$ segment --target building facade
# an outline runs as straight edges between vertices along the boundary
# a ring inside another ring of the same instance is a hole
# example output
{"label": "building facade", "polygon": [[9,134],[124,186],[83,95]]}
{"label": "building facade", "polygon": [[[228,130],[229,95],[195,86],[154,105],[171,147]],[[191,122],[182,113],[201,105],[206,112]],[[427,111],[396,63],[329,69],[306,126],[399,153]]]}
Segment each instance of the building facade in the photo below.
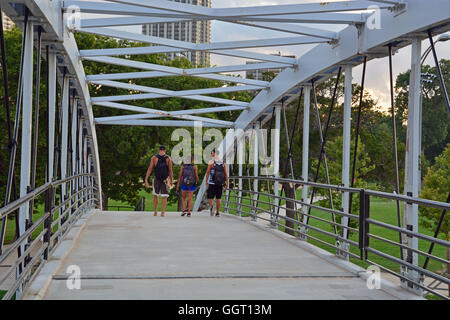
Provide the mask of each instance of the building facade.
{"label": "building facade", "polygon": [[[195,43],[210,43],[211,37],[211,21],[191,21],[189,22],[163,23],[143,25],[143,34],[158,37],[181,41]],[[202,66],[210,66],[210,53],[198,51],[196,52],[186,52],[182,54],[191,61],[195,67]],[[211,7],[211,0],[168,0],[188,4],[209,7]],[[170,59],[174,59],[179,54],[172,53],[168,54]]]}
{"label": "building facade", "polygon": [[14,26],[15,25],[13,21],[7,16],[2,12],[3,28],[5,30],[11,30]]}

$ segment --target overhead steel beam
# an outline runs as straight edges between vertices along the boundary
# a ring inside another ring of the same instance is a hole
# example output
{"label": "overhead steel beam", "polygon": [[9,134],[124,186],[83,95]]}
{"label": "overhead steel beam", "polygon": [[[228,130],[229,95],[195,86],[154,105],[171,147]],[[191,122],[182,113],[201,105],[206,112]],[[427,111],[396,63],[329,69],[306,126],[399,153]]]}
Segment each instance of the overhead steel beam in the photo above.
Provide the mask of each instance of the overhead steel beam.
{"label": "overhead steel beam", "polygon": [[337,33],[331,31],[315,28],[308,27],[301,25],[297,25],[281,23],[265,22],[244,22],[236,21],[233,23],[254,27],[271,30],[290,33],[309,36],[331,40],[337,40]]}
{"label": "overhead steel beam", "polygon": [[167,112],[171,115],[187,115],[198,114],[211,113],[224,112],[246,110],[246,107],[234,106],[227,106],[208,108],[191,109],[176,111],[169,112],[147,108],[129,105],[112,102],[100,102],[95,105],[104,107],[117,109],[143,113],[136,115],[129,115],[132,116],[144,116],[148,119],[149,118],[156,118],[163,117]]}
{"label": "overhead steel beam", "polygon": [[286,46],[306,44],[311,44],[328,42],[330,40],[307,36],[289,37],[266,39],[222,42],[208,43],[198,43],[198,44],[176,40],[140,34],[108,28],[78,28],[77,31],[90,34],[94,34],[111,37],[152,44],[157,44],[170,47],[180,48],[188,50],[199,51],[222,50],[248,48],[255,48],[279,46]]}
{"label": "overhead steel beam", "polygon": [[[82,1],[66,0],[63,4],[63,9],[67,9],[71,6],[77,7],[81,12],[85,13],[109,15],[125,15],[131,17],[127,25],[146,23],[141,20],[134,20],[135,17],[150,17],[151,19],[164,18],[163,22],[180,22],[190,20],[209,20],[218,19],[218,17],[202,16],[190,14],[184,14],[162,10],[139,7],[131,5],[126,5],[115,3],[104,2],[100,7],[98,1]],[[258,16],[245,15],[245,21],[276,22],[308,23],[343,24],[359,24],[364,23],[366,18],[364,14],[356,13],[331,13],[311,14],[305,13],[293,14],[292,12],[288,14],[282,14]],[[237,21],[235,17],[230,18],[222,17],[219,20],[232,22]],[[117,25],[124,23],[124,19],[117,21]],[[83,22],[80,23],[84,28]],[[110,20],[108,24],[113,23]],[[94,19],[85,19],[88,20],[96,20]]]}
{"label": "overhead steel beam", "polygon": [[[99,97],[95,97],[91,99],[91,104],[97,104],[103,102],[115,102],[124,101],[143,100],[159,98],[168,98],[168,95],[158,94],[135,94],[133,95],[111,96]],[[187,99],[214,103],[222,105],[231,105],[235,106],[248,107],[250,103],[240,101],[225,99],[206,96],[196,95],[190,96],[185,96],[181,98]]]}
{"label": "overhead steel beam", "polygon": [[87,57],[84,59],[91,61],[128,67],[144,70],[158,71],[170,73],[175,75],[188,76],[200,75],[214,73],[235,72],[266,69],[284,68],[288,66],[278,63],[252,63],[241,65],[235,65],[220,67],[197,68],[193,69],[182,69],[155,64],[120,58],[105,56],[98,56],[96,57]]}
{"label": "overhead steel beam", "polygon": [[[164,117],[170,117],[187,120],[197,121],[201,122],[205,122],[213,124],[223,125],[229,127],[233,127],[233,122],[226,121],[215,119],[208,118],[189,115],[183,114],[176,114],[169,112],[151,109],[148,109],[147,113],[150,113]],[[96,124],[100,124],[110,122],[116,122],[124,120],[133,120],[149,118],[147,114],[140,114],[136,115],[130,115],[118,116],[95,118]]]}
{"label": "overhead steel beam", "polygon": [[[139,72],[123,73],[103,74],[93,75],[87,76],[86,80],[89,82],[91,81],[114,80],[121,80],[142,79],[151,78],[168,77],[172,77],[176,74],[167,72],[155,71],[150,71],[146,72]],[[256,80],[230,76],[218,74],[203,74],[199,75],[188,75],[194,77],[227,82],[234,83],[238,83],[257,86],[262,87],[269,87],[271,83],[264,81]]]}
{"label": "overhead steel beam", "polygon": [[[83,57],[110,56],[121,55],[119,56],[128,55],[141,55],[148,54],[171,53],[176,53],[185,52],[189,49],[183,49],[164,46],[150,46],[148,47],[115,48],[111,49],[100,49],[80,50],[80,56]],[[297,65],[297,59],[279,56],[239,50],[210,50],[210,53],[226,56],[230,56],[234,57],[273,62],[289,65]]]}
{"label": "overhead steel beam", "polygon": [[92,84],[117,88],[124,89],[132,91],[139,91],[143,92],[152,93],[169,97],[178,97],[195,96],[199,95],[221,93],[242,91],[261,90],[261,87],[255,86],[246,86],[248,85],[225,87],[213,88],[175,91],[144,86],[121,82],[106,80],[104,81],[91,81]]}
{"label": "overhead steel beam", "polygon": [[[102,123],[102,125],[113,125],[136,126],[147,126],[168,127],[195,127],[199,125],[199,121],[194,121],[172,120],[126,120],[124,121],[115,121]],[[202,123],[203,128],[204,127],[227,128],[229,128],[229,126],[222,125],[209,123]]]}
{"label": "overhead steel beam", "polygon": [[[325,13],[330,12],[356,11],[365,10],[375,3],[368,1],[343,1],[299,4],[264,6],[244,7],[222,8],[210,8],[175,2],[155,0],[109,0],[115,2],[127,5],[137,6],[145,8],[160,9],[175,12],[181,14],[188,14],[209,17],[213,19],[224,18],[238,18],[245,19],[246,16],[265,16],[289,14]],[[380,2],[379,8],[391,8],[396,5],[389,3]]]}

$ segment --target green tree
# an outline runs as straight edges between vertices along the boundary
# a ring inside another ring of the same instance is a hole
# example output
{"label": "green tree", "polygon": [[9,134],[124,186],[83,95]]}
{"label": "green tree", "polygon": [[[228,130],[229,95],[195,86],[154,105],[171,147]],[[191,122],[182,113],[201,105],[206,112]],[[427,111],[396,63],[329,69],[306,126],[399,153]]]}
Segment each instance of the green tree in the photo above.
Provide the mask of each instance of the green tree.
{"label": "green tree", "polygon": [[[432,74],[431,82],[424,82],[422,86],[422,121],[423,125],[422,132],[422,152],[424,153],[426,160],[432,164],[436,156],[442,153],[447,143],[450,143],[450,114],[447,112],[444,97],[441,90],[436,68],[426,65],[422,67],[422,74]],[[396,82],[396,97],[395,101],[400,140],[405,142],[406,138],[406,127],[401,125],[407,122],[408,112],[409,80],[410,74],[410,70],[398,75]],[[444,81],[447,85],[447,90],[449,90],[450,76],[450,60],[441,59],[440,64],[444,78]]]}
{"label": "green tree", "polygon": [[[328,173],[329,173],[330,184],[335,185],[341,185],[342,177],[343,140],[343,137],[338,137],[325,146],[325,150],[327,154]],[[365,150],[365,145],[362,143],[358,143],[358,152],[356,164],[355,179],[354,188],[368,188],[367,175],[376,167],[371,163],[371,159]],[[319,201],[319,205],[330,208],[329,193],[328,189],[317,189],[316,195],[320,195],[324,198]],[[342,207],[342,193],[334,191],[331,191],[334,209],[340,210]],[[352,200],[352,214],[358,214],[359,210],[359,195],[353,195]],[[323,160],[319,172],[319,182],[326,183],[326,173]],[[312,168],[317,168],[318,161],[317,159],[312,162]],[[350,220],[350,225],[355,227],[356,223],[355,220]],[[340,223],[341,217],[337,215],[336,218],[337,222]],[[354,143],[352,140],[351,145],[351,150],[354,150]]]}
{"label": "green tree", "polygon": [[[427,199],[443,202],[448,201],[448,197],[450,190],[450,144],[447,145],[442,154],[435,159],[435,163],[433,166],[429,167],[424,179],[424,186],[421,192],[421,197]],[[442,214],[442,210],[421,206],[419,208],[419,223],[424,227],[434,232],[436,230]],[[439,235],[449,242],[450,240],[450,217],[447,211],[441,225]],[[450,260],[450,248],[447,248],[447,260]],[[447,265],[447,272],[450,272],[450,266]]]}

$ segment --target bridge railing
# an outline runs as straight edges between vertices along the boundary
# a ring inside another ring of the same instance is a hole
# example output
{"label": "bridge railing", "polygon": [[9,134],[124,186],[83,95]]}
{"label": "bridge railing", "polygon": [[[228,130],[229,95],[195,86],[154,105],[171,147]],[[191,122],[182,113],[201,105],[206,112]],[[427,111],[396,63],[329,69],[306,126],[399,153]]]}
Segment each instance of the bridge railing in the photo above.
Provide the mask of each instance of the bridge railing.
{"label": "bridge railing", "polygon": [[[399,278],[403,286],[419,294],[427,292],[442,298],[449,299],[445,292],[450,289],[450,280],[447,272],[450,265],[449,256],[445,257],[445,252],[450,250],[450,242],[439,237],[439,232],[446,213],[450,208],[450,203],[439,202],[390,193],[288,179],[269,177],[231,176],[229,187],[226,191],[224,205],[225,211],[236,215],[269,222],[271,226],[278,228],[302,240],[306,240],[329,250],[335,251],[337,255],[365,267],[374,266]],[[441,221],[432,235],[405,227],[397,221],[395,209],[391,213],[388,208],[377,210],[370,205],[371,200],[380,207],[380,200],[390,200],[407,205],[414,205],[442,210]],[[346,212],[341,208],[337,209],[339,194],[348,191],[359,205],[359,211],[356,207],[352,210],[358,214]],[[312,189],[312,194],[321,189],[319,197],[306,201],[296,194],[299,187]]]}
{"label": "bridge railing", "polygon": [[[98,200],[98,189],[95,185],[94,180],[95,176],[91,174],[79,174],[65,179],[47,183],[0,209],[0,220],[5,222],[8,216],[16,212],[22,205],[33,202],[41,196],[45,196],[45,205],[44,214],[35,221],[27,219],[26,230],[0,253],[0,265],[4,265],[6,261],[12,261],[7,270],[0,274],[0,286],[7,289],[3,296],[2,300],[9,300],[16,294],[20,294],[24,292],[42,267],[44,263],[51,255],[79,217],[85,212],[96,207]],[[62,200],[57,194],[58,188],[60,188],[65,184],[70,185],[72,192]]]}

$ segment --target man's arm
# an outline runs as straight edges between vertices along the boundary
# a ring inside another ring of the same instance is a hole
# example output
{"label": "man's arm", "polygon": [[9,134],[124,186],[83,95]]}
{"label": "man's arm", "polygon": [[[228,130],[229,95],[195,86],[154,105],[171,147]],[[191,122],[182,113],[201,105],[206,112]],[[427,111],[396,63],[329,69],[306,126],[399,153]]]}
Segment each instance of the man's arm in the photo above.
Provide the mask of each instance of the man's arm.
{"label": "man's arm", "polygon": [[224,162],[224,171],[226,179],[226,189],[228,189],[229,185],[229,178],[227,170],[227,167]]}
{"label": "man's arm", "polygon": [[198,166],[194,165],[194,170],[197,184],[199,182],[198,171],[197,167]]}
{"label": "man's arm", "polygon": [[168,157],[168,165],[170,180],[170,181],[173,185],[174,178],[173,177],[173,165],[172,161],[170,157]]}
{"label": "man's arm", "polygon": [[182,165],[180,169],[178,181],[176,189],[179,190],[180,188],[181,183],[181,179],[183,171],[183,167]]}
{"label": "man's arm", "polygon": [[149,167],[146,174],[145,181],[145,185],[148,189],[150,186],[148,182],[148,180],[151,174],[154,167],[154,157],[152,157],[150,163]]}
{"label": "man's arm", "polygon": [[208,166],[206,174],[206,176],[205,181],[207,187],[208,185],[208,184],[210,173],[212,166],[211,162]]}

